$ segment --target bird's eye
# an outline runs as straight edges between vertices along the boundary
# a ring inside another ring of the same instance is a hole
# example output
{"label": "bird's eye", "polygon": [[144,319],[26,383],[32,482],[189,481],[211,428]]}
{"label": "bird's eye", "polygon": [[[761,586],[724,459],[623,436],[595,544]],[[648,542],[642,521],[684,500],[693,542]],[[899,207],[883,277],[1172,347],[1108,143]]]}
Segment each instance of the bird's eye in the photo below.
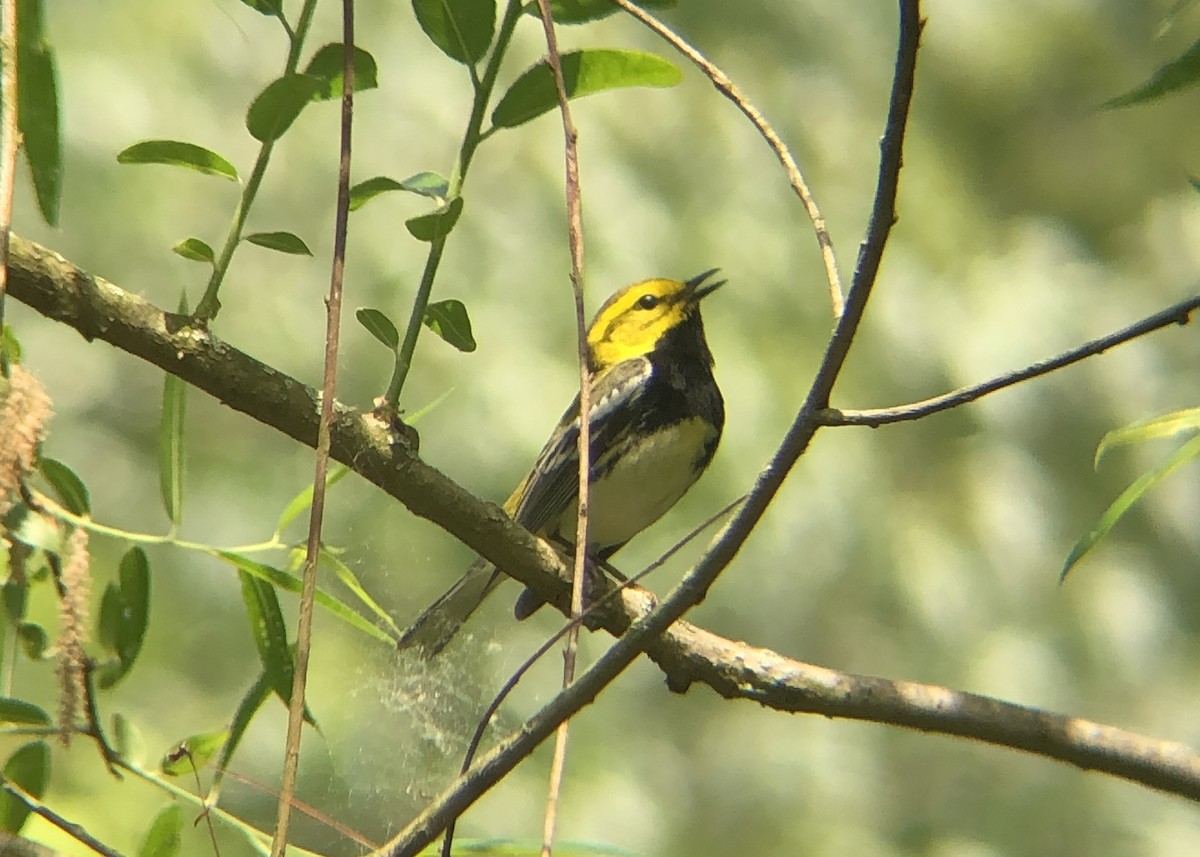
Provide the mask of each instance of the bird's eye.
{"label": "bird's eye", "polygon": [[637,305],[640,309],[647,310],[651,310],[658,306],[659,302],[659,298],[653,294],[645,294],[637,300]]}

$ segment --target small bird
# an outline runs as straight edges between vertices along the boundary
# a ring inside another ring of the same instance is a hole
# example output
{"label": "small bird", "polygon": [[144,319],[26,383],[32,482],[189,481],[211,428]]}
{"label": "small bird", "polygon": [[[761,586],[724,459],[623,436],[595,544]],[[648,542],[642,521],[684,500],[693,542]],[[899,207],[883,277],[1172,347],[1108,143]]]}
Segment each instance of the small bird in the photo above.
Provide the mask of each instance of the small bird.
{"label": "small bird", "polygon": [[[724,401],[712,373],[714,361],[705,338],[699,302],[726,282],[709,282],[717,268],[687,280],[649,279],[617,291],[598,311],[587,334],[590,381],[590,472],[588,557],[604,561],[673,506],[704,472],[716,451],[724,423]],[[577,537],[579,400],[578,396],[563,416],[531,470],[504,504],[505,511],[533,534],[570,547]],[[479,604],[503,579],[501,572],[480,557],[459,581],[417,618],[397,643],[400,649],[416,648],[429,657],[442,650]],[[527,589],[515,607],[519,619],[530,615],[542,602]]]}

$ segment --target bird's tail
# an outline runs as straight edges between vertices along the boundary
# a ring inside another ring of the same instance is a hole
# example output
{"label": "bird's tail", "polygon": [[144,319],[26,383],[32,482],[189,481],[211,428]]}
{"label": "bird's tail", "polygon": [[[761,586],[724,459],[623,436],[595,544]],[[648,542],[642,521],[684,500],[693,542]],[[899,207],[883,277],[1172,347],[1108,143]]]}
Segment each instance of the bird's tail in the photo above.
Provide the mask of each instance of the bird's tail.
{"label": "bird's tail", "polygon": [[425,657],[431,657],[439,653],[449,642],[469,617],[502,580],[502,576],[494,566],[481,558],[475,561],[455,584],[417,617],[401,636],[397,645],[399,650],[416,649]]}

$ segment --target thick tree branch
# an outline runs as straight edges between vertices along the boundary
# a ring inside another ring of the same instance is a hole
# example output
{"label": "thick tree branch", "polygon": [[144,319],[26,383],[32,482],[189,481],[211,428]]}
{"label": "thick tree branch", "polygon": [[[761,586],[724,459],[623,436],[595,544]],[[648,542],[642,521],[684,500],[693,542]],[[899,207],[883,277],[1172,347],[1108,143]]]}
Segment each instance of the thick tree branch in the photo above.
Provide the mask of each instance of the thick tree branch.
{"label": "thick tree branch", "polygon": [[[1184,747],[1076,719],[926,685],[850,675],[802,663],[716,635],[681,621],[673,625],[646,650],[676,690],[701,681],[726,698],[747,698],[771,708],[888,723],[1012,747],[1119,777],[1200,801],[1200,758]],[[13,235],[10,276],[11,295],[47,317],[69,325],[89,339],[101,339],[183,378],[239,411],[311,447],[316,444],[318,412],[314,390],[200,330],[186,326],[187,318],[165,312],[103,280],[90,276],[51,251]],[[424,518],[432,520],[567,612],[570,573],[554,550],[511,521],[498,507],[481,501],[417,458],[407,442],[393,438],[381,422],[339,405],[333,431],[333,455]],[[615,609],[600,613],[597,624],[617,635],[650,609],[654,597],[644,590],[625,591]]]}

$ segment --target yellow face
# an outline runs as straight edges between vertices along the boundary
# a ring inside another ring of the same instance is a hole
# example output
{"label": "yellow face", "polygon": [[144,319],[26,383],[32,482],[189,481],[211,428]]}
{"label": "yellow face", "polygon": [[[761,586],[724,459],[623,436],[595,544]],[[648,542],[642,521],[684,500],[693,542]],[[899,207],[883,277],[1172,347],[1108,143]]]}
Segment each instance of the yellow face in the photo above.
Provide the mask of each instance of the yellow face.
{"label": "yellow face", "polygon": [[722,283],[702,284],[714,271],[710,271],[686,282],[664,279],[652,279],[633,284],[617,292],[600,308],[589,330],[588,339],[594,369],[598,370],[626,360],[650,353],[665,333],[699,313],[699,300],[714,290]]}

